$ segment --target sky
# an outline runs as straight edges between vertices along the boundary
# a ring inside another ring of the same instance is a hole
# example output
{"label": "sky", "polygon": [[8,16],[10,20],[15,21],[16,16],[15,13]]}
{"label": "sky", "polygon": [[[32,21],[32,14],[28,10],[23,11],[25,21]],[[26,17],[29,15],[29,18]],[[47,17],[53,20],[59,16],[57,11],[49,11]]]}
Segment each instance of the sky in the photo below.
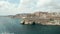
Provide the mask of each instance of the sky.
{"label": "sky", "polygon": [[13,15],[21,13],[32,13],[37,11],[50,12],[60,12],[60,0],[0,0],[0,15]]}

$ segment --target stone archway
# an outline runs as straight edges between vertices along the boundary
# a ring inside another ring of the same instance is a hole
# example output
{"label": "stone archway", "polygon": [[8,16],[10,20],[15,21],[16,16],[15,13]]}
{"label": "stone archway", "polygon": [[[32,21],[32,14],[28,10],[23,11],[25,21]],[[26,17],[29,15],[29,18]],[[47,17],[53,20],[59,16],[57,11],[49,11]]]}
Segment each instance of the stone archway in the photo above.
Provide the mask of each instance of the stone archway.
{"label": "stone archway", "polygon": [[33,22],[32,21],[32,25],[35,25],[37,23]]}

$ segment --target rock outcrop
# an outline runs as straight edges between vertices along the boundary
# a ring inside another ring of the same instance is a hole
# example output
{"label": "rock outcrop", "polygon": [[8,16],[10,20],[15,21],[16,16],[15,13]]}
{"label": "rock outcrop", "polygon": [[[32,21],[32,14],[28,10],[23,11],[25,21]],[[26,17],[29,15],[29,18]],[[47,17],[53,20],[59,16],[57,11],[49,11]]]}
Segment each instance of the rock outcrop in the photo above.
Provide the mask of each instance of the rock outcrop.
{"label": "rock outcrop", "polygon": [[60,25],[60,14],[54,13],[42,12],[37,12],[35,13],[26,15],[25,19],[24,17],[23,20],[21,23],[24,24],[36,24],[49,25]]}

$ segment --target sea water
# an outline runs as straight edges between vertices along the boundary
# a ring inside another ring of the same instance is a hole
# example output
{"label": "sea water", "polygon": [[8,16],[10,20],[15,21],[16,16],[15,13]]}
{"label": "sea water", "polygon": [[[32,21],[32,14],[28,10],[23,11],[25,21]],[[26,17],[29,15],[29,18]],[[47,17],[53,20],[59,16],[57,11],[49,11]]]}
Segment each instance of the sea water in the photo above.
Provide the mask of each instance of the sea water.
{"label": "sea water", "polygon": [[20,24],[21,20],[21,18],[14,18],[4,17],[0,17],[0,34],[60,34],[60,26],[56,26],[48,25],[50,26],[46,25],[24,25]]}

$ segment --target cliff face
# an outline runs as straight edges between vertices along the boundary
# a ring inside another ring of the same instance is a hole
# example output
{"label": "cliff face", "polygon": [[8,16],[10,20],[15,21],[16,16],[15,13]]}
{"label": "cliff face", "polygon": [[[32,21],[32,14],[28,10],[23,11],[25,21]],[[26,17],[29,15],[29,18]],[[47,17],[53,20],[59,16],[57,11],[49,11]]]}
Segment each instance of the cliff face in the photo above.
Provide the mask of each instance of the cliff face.
{"label": "cliff face", "polygon": [[54,13],[42,12],[38,12],[31,14],[27,14],[25,18],[23,18],[24,25],[25,24],[33,24],[34,21],[35,24],[39,24],[48,25],[60,25],[60,15],[59,17],[60,14]]}

